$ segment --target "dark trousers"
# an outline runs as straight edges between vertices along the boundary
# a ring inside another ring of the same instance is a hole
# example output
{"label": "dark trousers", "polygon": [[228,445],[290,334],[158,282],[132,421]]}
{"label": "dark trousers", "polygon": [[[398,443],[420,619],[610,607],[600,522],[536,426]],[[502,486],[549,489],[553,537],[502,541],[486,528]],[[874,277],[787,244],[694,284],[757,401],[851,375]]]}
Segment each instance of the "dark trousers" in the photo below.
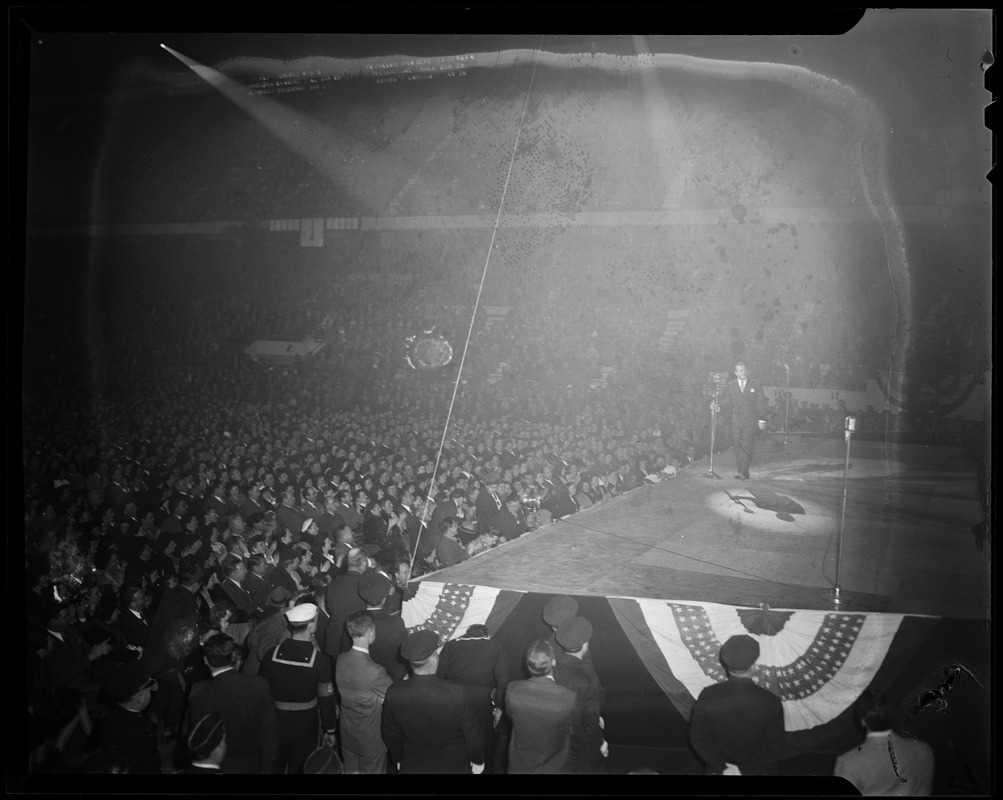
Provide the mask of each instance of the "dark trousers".
{"label": "dark trousers", "polygon": [[278,750],[277,773],[300,774],[307,758],[319,746],[320,736],[320,725],[319,708],[314,708],[301,711],[289,711],[277,710]]}
{"label": "dark trousers", "polygon": [[465,686],[469,703],[476,719],[478,731],[484,743],[485,773],[495,773],[494,754],[497,736],[493,721],[493,707],[490,696],[490,689],[486,690],[479,687]]}
{"label": "dark trousers", "polygon": [[744,425],[733,424],[733,433],[734,448],[737,471],[741,476],[748,476],[751,462],[753,456],[757,427],[750,428]]}

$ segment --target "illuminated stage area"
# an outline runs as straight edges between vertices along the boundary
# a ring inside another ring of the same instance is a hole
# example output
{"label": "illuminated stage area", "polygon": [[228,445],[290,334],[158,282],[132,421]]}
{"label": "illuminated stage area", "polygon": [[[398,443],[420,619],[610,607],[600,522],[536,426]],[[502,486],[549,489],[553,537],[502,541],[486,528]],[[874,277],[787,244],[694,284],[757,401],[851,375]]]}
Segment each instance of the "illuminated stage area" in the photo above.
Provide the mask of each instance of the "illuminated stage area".
{"label": "illuminated stage area", "polygon": [[732,479],[732,451],[715,455],[713,479],[705,458],[664,483],[646,485],[621,497],[552,524],[456,566],[423,577],[402,615],[409,628],[428,627],[444,640],[458,636],[471,624],[486,623],[509,655],[511,669],[519,670],[528,644],[549,632],[541,617],[543,605],[555,594],[571,594],[594,629],[589,649],[607,697],[604,711],[614,773],[645,766],[663,774],[698,775],[702,769],[687,746],[689,712],[702,689],[725,678],[716,657],[720,645],[735,633],[755,636],[762,650],[754,680],[782,697],[787,735],[783,775],[829,776],[836,756],[857,744],[851,703],[868,684],[897,699],[909,731],[934,745],[938,763],[934,794],[980,794],[989,783],[990,639],[987,626],[990,595],[990,553],[977,549],[970,527],[982,518],[973,467],[960,449],[880,442],[851,442],[840,576],[841,604],[834,607],[832,590],[843,501],[845,440],[796,436],[785,445],[779,436],[760,440],[750,481]]}
{"label": "illuminated stage area", "polygon": [[[817,609],[833,608],[830,596],[836,565],[836,545],[843,499],[844,440],[794,437],[786,448],[770,441],[760,442],[749,482],[733,479],[734,464],[730,450],[714,457],[719,480],[706,477],[707,459],[680,472],[669,482],[645,486],[611,502],[571,516],[455,567],[436,573],[431,579],[539,592],[665,598],[743,605]],[[840,579],[844,611],[903,613],[986,619],[990,597],[990,562],[987,554],[976,549],[970,528],[982,518],[973,467],[960,451],[928,446],[852,441]],[[791,513],[785,513],[783,499],[792,500]]]}

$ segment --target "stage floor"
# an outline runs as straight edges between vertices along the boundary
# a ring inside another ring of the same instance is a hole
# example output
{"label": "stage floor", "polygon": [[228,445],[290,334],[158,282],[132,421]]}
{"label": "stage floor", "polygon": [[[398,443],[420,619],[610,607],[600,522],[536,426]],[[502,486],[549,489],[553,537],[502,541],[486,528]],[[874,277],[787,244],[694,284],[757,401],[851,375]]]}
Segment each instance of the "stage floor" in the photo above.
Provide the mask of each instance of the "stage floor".
{"label": "stage floor", "polygon": [[[421,579],[533,592],[665,599],[791,609],[833,609],[832,588],[837,581],[837,550],[844,498],[845,441],[796,435],[785,444],[779,435],[759,440],[750,481],[736,480],[732,451],[714,455],[714,479],[704,459],[670,480],[644,486],[607,503],[568,517],[456,566],[427,575]],[[978,551],[970,527],[982,518],[974,466],[961,449],[866,441],[851,441],[838,580],[842,611],[902,613],[989,620],[991,544]]]}

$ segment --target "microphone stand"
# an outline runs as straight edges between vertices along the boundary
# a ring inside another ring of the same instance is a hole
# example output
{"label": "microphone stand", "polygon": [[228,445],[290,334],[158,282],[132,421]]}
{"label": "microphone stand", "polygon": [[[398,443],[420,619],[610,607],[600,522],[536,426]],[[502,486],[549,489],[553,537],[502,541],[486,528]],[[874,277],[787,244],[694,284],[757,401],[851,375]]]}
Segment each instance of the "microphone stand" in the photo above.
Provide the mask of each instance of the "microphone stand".
{"label": "microphone stand", "polygon": [[720,387],[716,385],[712,392],[712,403],[711,407],[712,415],[712,423],[711,438],[709,467],[707,472],[703,474],[703,477],[721,480],[720,476],[715,473],[713,469],[713,464],[715,441],[716,421],[718,405],[717,401],[719,396]]}
{"label": "microphone stand", "polygon": [[790,370],[789,365],[785,363],[784,365],[786,372],[785,408],[784,444],[785,448],[789,443],[789,399],[790,377]]}
{"label": "microphone stand", "polygon": [[844,482],[840,525],[837,538],[835,577],[834,585],[831,596],[831,601],[838,611],[841,605],[846,602],[841,596],[840,575],[841,568],[843,536],[845,524],[847,496],[849,459],[852,433],[856,430],[856,419],[852,415],[844,421],[845,429],[846,452],[844,468]]}

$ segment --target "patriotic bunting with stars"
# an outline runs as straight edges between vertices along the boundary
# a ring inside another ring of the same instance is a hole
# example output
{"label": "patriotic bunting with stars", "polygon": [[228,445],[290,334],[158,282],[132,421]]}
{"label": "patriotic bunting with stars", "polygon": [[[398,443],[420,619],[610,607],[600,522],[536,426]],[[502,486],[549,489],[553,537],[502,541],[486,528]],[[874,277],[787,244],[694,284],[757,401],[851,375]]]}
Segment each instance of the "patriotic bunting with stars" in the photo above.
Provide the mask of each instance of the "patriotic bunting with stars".
{"label": "patriotic bunting with stars", "polygon": [[430,582],[422,582],[418,587],[414,597],[403,604],[402,618],[408,630],[429,629],[436,633],[441,644],[463,635],[470,626],[476,624],[485,624],[491,633],[495,633],[524,593],[498,589],[490,587]]}
{"label": "patriotic bunting with stars", "polygon": [[[760,655],[753,679],[782,698],[787,731],[803,731],[829,722],[852,705],[876,674],[902,621],[902,614],[854,614],[820,611],[764,612],[772,618],[764,625],[762,613],[750,614],[750,610],[715,604],[688,604],[646,599],[610,598],[609,602],[626,635],[656,680],[685,718],[704,687],[727,679],[717,657],[722,644],[733,635],[748,634],[760,643]],[[749,621],[757,621],[750,631]]]}

